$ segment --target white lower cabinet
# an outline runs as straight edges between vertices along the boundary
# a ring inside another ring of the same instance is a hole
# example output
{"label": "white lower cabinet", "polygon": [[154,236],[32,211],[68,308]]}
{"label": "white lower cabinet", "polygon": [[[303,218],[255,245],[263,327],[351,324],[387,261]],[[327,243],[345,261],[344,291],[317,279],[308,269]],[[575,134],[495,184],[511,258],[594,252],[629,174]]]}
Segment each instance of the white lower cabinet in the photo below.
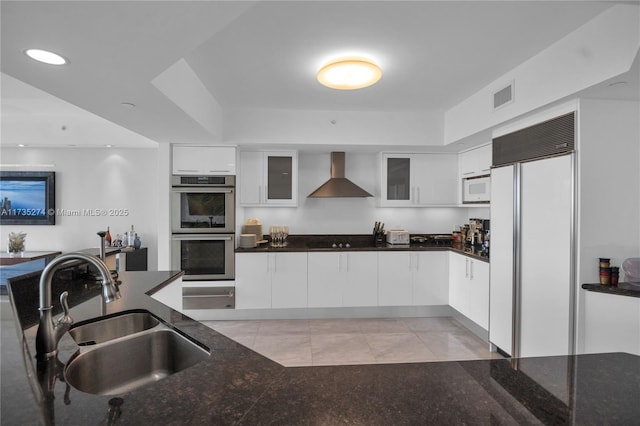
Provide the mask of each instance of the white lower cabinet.
{"label": "white lower cabinet", "polygon": [[352,252],[308,252],[308,307],[339,307],[378,306],[377,252]]}
{"label": "white lower cabinet", "polygon": [[448,261],[449,261],[448,252],[425,252],[400,251],[396,252],[378,252],[378,302],[380,306],[438,305],[448,305],[449,292]]}
{"label": "white lower cabinet", "polygon": [[626,352],[640,356],[640,298],[581,290],[585,301],[580,308],[584,313],[579,317],[584,318],[583,330],[580,334],[578,353],[593,353]]}
{"label": "white lower cabinet", "polygon": [[449,304],[459,312],[485,329],[488,329],[489,315],[489,264],[480,260],[476,260],[466,256],[454,253],[450,253],[449,270],[450,283],[449,284]]}
{"label": "white lower cabinet", "polygon": [[462,314],[484,328],[488,328],[489,290],[489,263],[446,251],[382,251],[378,252],[336,251],[334,252],[236,253],[236,309],[365,307],[386,306],[423,306],[450,305]]}
{"label": "white lower cabinet", "polygon": [[307,306],[307,253],[236,253],[236,309],[281,308],[302,308]]}

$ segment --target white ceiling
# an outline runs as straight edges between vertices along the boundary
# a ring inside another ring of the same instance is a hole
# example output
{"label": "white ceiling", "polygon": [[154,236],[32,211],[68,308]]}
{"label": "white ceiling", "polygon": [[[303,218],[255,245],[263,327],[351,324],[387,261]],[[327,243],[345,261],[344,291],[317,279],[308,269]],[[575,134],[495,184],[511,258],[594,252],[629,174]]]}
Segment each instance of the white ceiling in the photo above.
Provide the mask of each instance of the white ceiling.
{"label": "white ceiling", "polygon": [[[370,110],[397,111],[447,109],[596,16],[615,2],[577,1],[468,1],[283,1],[246,2],[242,1],[70,1],[1,1],[2,145],[25,144],[67,146],[70,133],[84,127],[81,144],[101,146],[107,139],[117,146],[151,146],[155,142],[209,141],[212,134],[150,83],[180,59],[187,62],[222,109],[265,108],[320,110]],[[315,72],[329,57],[347,53],[368,54],[382,66],[385,75],[377,85],[356,91],[342,92],[322,87],[315,81]],[[22,53],[31,46],[53,50],[70,59],[70,64],[61,68],[36,63]],[[123,102],[135,103],[135,108],[122,107]]]}

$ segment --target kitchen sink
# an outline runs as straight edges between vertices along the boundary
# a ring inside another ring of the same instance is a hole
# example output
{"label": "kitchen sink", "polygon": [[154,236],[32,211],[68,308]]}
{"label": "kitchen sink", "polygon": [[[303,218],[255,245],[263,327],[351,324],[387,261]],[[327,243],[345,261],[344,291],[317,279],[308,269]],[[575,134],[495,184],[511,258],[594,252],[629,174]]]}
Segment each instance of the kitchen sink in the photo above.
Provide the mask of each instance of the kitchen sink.
{"label": "kitchen sink", "polygon": [[92,394],[105,395],[121,394],[160,380],[197,364],[209,356],[209,351],[199,343],[180,333],[161,324],[156,328],[150,329],[94,346],[83,347],[71,357],[66,365],[64,373],[65,379],[68,384],[81,391]]}
{"label": "kitchen sink", "polygon": [[156,327],[160,323],[158,319],[149,312],[145,310],[133,310],[120,313],[92,319],[74,324],[69,331],[70,335],[79,346],[84,346],[98,344],[146,330]]}

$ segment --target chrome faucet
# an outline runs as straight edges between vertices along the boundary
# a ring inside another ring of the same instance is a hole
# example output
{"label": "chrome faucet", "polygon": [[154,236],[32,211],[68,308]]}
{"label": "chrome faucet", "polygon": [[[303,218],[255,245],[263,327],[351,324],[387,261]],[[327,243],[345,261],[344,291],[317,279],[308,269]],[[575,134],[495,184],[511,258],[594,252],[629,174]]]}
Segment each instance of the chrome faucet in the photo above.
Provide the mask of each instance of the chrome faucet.
{"label": "chrome faucet", "polygon": [[60,301],[64,312],[54,325],[52,311],[52,282],[53,274],[61,264],[73,260],[80,260],[88,262],[97,268],[101,276],[103,301],[107,303],[114,301],[120,298],[118,287],[105,263],[98,258],[84,253],[75,252],[60,255],[51,261],[45,268],[42,273],[39,284],[39,302],[40,320],[36,338],[36,358],[41,361],[56,357],[58,350],[58,344],[64,333],[68,331],[73,321],[69,314],[69,309],[67,300],[68,292],[66,291],[61,294]]}

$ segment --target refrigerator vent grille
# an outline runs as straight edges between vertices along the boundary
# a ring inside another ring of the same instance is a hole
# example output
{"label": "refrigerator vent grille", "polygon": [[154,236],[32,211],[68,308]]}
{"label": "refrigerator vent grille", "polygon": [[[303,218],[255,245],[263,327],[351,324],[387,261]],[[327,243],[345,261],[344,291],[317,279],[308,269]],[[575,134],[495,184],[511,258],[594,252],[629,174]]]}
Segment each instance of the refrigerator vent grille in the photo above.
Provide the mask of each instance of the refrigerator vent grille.
{"label": "refrigerator vent grille", "polygon": [[573,112],[561,116],[493,139],[493,167],[508,165],[513,163],[569,153],[573,151],[575,146],[575,113]]}

